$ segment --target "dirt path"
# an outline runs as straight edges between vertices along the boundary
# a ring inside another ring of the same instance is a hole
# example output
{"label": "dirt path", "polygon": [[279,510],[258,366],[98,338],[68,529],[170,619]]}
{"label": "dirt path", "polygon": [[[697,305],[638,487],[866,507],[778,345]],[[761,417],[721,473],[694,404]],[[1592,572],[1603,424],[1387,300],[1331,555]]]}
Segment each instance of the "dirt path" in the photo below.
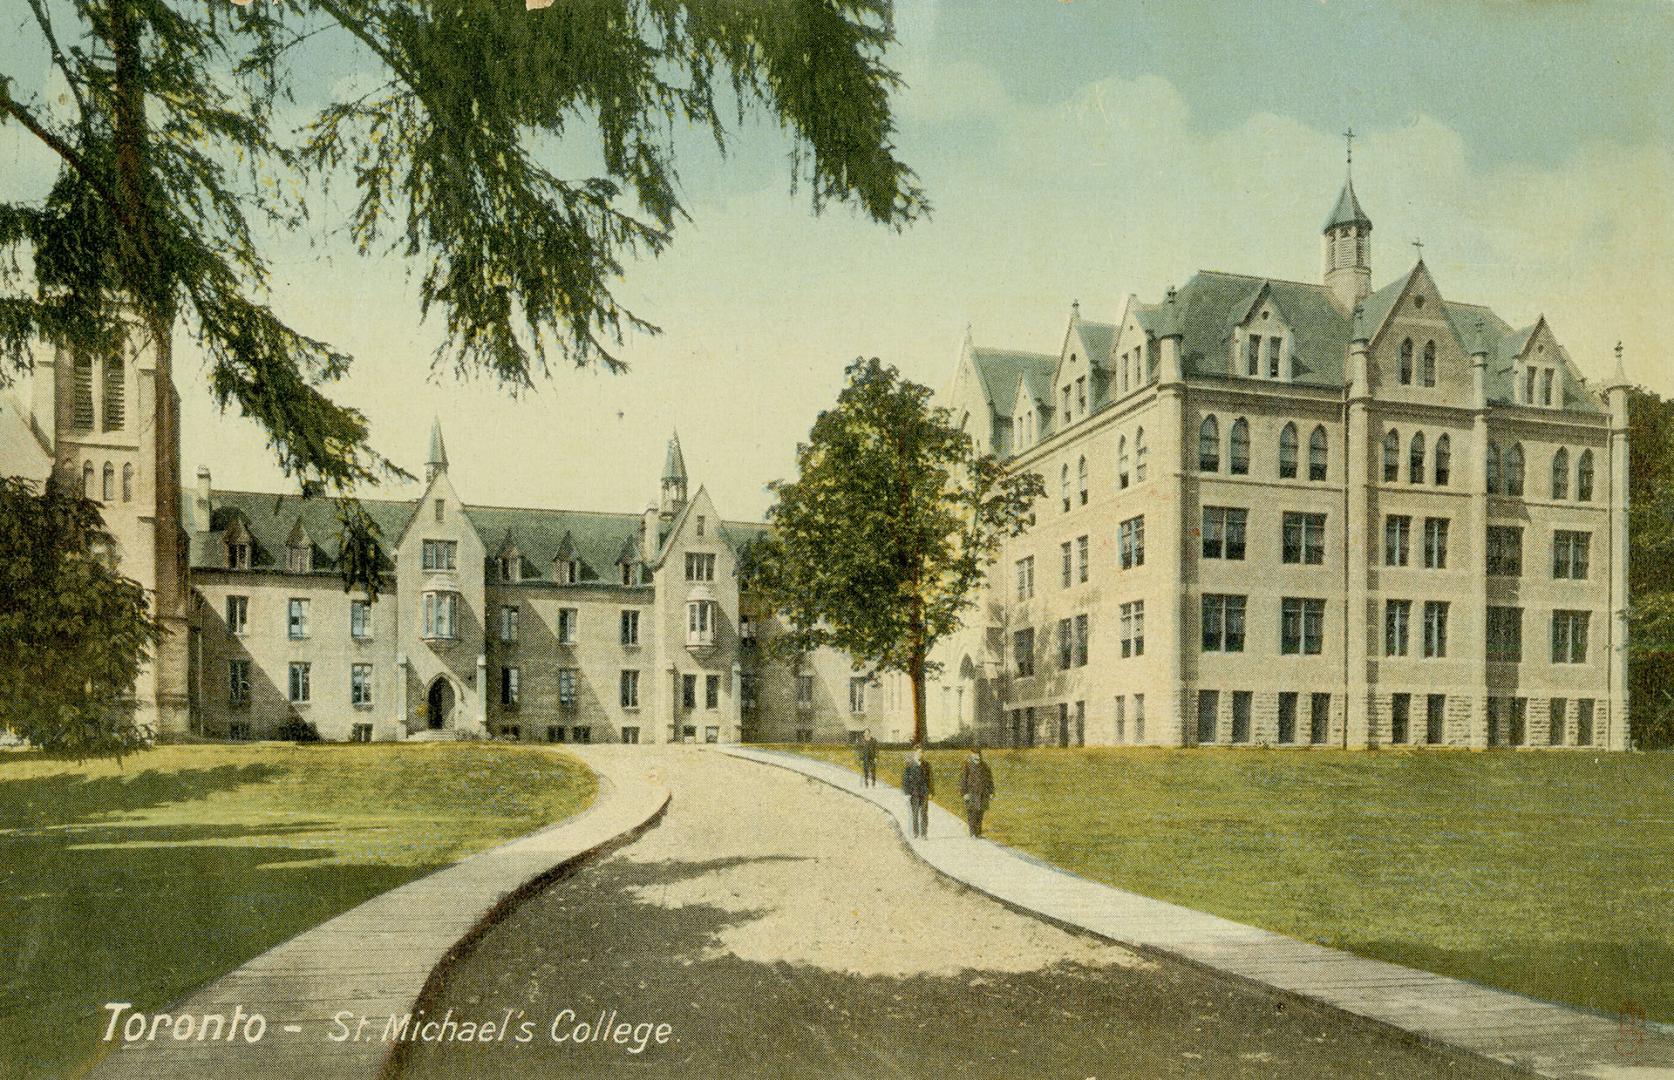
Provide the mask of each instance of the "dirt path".
{"label": "dirt path", "polygon": [[[1253,1077],[1497,1077],[1511,1074],[1482,1062],[1433,1052],[1395,1035],[1176,964],[1140,958],[1120,947],[1058,929],[949,884],[912,856],[877,811],[814,781],[695,749],[597,748],[591,753],[637,753],[663,770],[675,797],[665,821],[631,847],[534,897],[489,934],[455,968],[427,1016],[475,1021],[513,1019],[503,1042],[410,1044],[404,1059],[406,1077],[506,1076],[987,1077],[1244,1076]],[[617,1014],[603,1041],[575,1041],[577,1024],[596,1026],[600,1012]],[[656,1043],[657,1024],[666,1024],[666,1043]],[[609,1042],[627,1023],[625,1044]],[[516,1041],[524,1021],[530,1041]]]}

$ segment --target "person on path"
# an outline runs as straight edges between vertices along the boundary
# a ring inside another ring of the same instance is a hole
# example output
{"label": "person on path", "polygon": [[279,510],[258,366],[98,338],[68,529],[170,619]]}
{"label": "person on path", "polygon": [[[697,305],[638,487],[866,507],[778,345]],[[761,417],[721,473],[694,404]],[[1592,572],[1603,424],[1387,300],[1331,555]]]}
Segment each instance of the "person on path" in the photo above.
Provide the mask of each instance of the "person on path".
{"label": "person on path", "polygon": [[911,822],[911,831],[914,838],[927,837],[928,803],[933,791],[933,777],[931,764],[925,759],[922,746],[916,746],[911,757],[903,767],[902,788],[908,799]]}
{"label": "person on path", "polygon": [[863,774],[863,784],[868,787],[876,785],[877,743],[868,729],[858,745],[858,755]]}
{"label": "person on path", "polygon": [[991,769],[982,757],[980,747],[975,747],[963,765],[960,790],[964,804],[970,837],[982,836],[982,820],[994,792],[994,783]]}

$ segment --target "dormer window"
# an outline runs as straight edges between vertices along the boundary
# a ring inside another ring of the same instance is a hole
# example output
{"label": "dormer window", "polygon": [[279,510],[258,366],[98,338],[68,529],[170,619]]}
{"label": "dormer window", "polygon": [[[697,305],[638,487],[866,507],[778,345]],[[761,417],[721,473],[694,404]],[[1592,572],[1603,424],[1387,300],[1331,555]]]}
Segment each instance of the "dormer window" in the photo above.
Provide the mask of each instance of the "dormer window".
{"label": "dormer window", "polygon": [[573,558],[556,560],[554,564],[555,580],[560,584],[572,585],[578,583],[580,578],[580,566],[579,561]]}
{"label": "dormer window", "polygon": [[635,570],[634,565],[631,561],[624,560],[619,564],[620,578],[620,584],[624,586],[630,586],[635,584]]}
{"label": "dormer window", "polygon": [[1523,374],[1523,392],[1522,403],[1532,405],[1534,401],[1536,373],[1533,367],[1525,366]]}
{"label": "dormer window", "polygon": [[521,557],[515,553],[509,553],[501,556],[498,561],[498,575],[500,581],[509,583],[521,581]]}
{"label": "dormer window", "polygon": [[243,570],[250,570],[251,560],[251,549],[250,544],[243,542],[231,542],[226,545],[226,565],[228,569]]}
{"label": "dormer window", "polygon": [[288,572],[295,574],[307,574],[312,572],[312,549],[310,545],[298,545],[288,546],[286,563]]}
{"label": "dormer window", "polygon": [[1552,407],[1554,400],[1555,371],[1551,368],[1547,368],[1542,371],[1541,378],[1541,404],[1545,407]]}

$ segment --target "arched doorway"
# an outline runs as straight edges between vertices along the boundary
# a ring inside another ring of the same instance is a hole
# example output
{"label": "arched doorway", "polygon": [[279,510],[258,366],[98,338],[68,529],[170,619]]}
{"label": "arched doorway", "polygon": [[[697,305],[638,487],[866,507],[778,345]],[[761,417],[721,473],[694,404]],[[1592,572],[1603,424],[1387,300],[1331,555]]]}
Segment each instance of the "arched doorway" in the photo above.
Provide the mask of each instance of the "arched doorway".
{"label": "arched doorway", "polygon": [[440,730],[449,726],[455,703],[455,696],[451,683],[444,677],[439,676],[431,685],[428,693],[427,708],[427,717],[428,727],[432,730]]}

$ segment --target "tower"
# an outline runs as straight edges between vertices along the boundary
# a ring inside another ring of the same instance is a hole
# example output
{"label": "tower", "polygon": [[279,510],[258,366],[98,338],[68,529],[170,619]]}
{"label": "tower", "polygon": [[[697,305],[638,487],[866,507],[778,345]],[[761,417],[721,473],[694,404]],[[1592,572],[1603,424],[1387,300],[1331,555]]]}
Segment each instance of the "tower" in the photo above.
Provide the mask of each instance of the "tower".
{"label": "tower", "polygon": [[677,433],[669,441],[661,483],[660,517],[664,520],[671,520],[686,505],[688,494],[686,469]]}
{"label": "tower", "polygon": [[433,421],[425,470],[426,484],[433,482],[437,475],[447,471],[448,461],[438,416]]}
{"label": "tower", "polygon": [[1349,312],[1370,293],[1370,239],[1372,224],[1358,202],[1352,183],[1352,129],[1344,135],[1349,140],[1348,173],[1338,199],[1322,231],[1322,283],[1330,288],[1340,309]]}

